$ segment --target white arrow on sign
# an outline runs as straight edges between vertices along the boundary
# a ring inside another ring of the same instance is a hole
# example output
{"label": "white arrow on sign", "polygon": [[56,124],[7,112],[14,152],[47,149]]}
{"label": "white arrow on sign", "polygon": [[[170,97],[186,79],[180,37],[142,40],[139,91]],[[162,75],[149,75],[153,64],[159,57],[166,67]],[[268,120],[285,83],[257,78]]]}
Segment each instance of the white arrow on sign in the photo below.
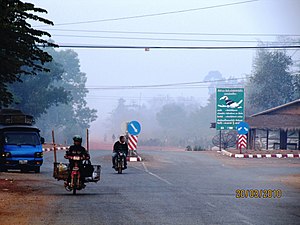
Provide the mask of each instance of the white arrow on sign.
{"label": "white arrow on sign", "polygon": [[136,133],[138,132],[138,131],[135,126],[131,123],[132,124],[130,124],[132,128],[133,128]]}

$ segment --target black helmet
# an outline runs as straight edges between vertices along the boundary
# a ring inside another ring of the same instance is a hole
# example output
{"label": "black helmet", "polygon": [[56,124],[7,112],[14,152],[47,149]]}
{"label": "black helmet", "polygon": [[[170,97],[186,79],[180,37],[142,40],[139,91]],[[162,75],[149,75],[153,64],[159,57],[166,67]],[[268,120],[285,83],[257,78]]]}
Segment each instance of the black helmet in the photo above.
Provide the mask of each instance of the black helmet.
{"label": "black helmet", "polygon": [[75,135],[73,138],[74,143],[75,141],[82,142],[82,137],[79,135]]}
{"label": "black helmet", "polygon": [[121,140],[126,137],[124,135],[120,135],[119,138],[119,140]]}

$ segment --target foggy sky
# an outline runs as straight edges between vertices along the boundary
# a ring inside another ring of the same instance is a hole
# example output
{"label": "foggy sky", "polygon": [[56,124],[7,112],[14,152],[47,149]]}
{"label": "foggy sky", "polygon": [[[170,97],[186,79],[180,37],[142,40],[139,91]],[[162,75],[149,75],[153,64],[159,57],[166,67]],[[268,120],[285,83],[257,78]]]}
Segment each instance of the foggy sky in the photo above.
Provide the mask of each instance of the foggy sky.
{"label": "foggy sky", "polygon": [[[58,35],[77,35],[108,37],[155,38],[206,40],[218,39],[225,40],[275,41],[276,37],[209,36],[157,35],[135,34],[121,34],[86,32],[70,32],[52,29],[69,29],[99,31],[128,31],[151,32],[175,32],[210,33],[221,34],[225,33],[268,34],[300,34],[299,20],[300,0],[262,0],[238,5],[174,14],[143,18],[83,24],[58,25],[62,23],[97,20],[175,11],[238,2],[242,0],[190,0],[186,1],[176,0],[167,0],[163,1],[153,0],[110,0],[70,1],[46,0],[40,1],[34,0],[35,5],[46,9],[49,13],[43,16],[53,21],[56,25],[52,27],[40,27],[40,29],[48,30],[57,44],[129,45],[134,46],[203,46],[256,45],[256,43],[226,43],[186,41],[164,41],[108,39],[102,38],[67,37]],[[255,50],[153,50],[147,51],[139,50],[97,49],[74,49],[79,55],[82,72],[88,73],[87,87],[114,85],[132,85],[157,84],[202,81],[209,71],[216,70],[220,71],[224,77],[243,77],[251,73],[253,56],[255,56]],[[108,114],[117,103],[117,99],[124,97],[129,103],[133,100],[145,102],[152,97],[158,95],[174,97],[181,96],[192,96],[204,105],[208,96],[208,89],[204,87],[198,89],[130,90],[119,91],[113,90],[91,90],[87,98],[89,106],[98,110],[99,119],[93,126],[100,125],[106,120]],[[293,56],[299,57],[298,53]]]}

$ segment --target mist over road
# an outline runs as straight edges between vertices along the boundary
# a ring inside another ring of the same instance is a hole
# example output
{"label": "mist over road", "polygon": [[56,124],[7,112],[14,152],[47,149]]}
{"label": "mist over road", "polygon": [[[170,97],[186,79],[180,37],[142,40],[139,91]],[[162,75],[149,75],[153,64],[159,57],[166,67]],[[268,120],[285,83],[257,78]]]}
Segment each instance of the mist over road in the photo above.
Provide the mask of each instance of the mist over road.
{"label": "mist over road", "polygon": [[[213,152],[143,151],[144,162],[131,162],[123,174],[116,174],[111,167],[110,151],[98,151],[91,151],[92,163],[102,165],[101,181],[96,184],[88,183],[86,189],[80,192],[75,196],[65,190],[62,181],[55,181],[52,177],[53,152],[45,153],[45,163],[40,174],[2,173],[0,177],[12,177],[16,180],[21,180],[35,179],[30,185],[35,189],[34,196],[38,196],[47,201],[40,201],[44,205],[35,205],[35,209],[28,216],[23,224],[157,224],[273,224],[299,224],[300,208],[300,198],[299,189],[291,186],[287,186],[279,181],[281,177],[299,173],[300,159],[231,159]],[[282,190],[282,198],[236,198],[237,189],[256,189],[260,190],[269,189],[277,189]],[[13,224],[3,222],[6,217],[1,213],[1,224]],[[64,151],[60,151],[57,158],[62,160]],[[29,192],[24,191],[23,196],[30,195]],[[35,213],[37,209],[42,212]],[[30,207],[30,201],[26,207]],[[24,208],[27,203],[23,202]],[[12,205],[9,210],[13,210]]]}

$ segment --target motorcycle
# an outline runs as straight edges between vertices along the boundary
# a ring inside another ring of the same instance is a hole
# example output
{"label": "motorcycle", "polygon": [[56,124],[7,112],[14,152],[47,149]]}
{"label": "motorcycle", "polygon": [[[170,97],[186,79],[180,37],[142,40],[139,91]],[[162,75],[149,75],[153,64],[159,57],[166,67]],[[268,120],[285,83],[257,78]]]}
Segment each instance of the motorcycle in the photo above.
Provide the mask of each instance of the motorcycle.
{"label": "motorcycle", "polygon": [[115,170],[119,173],[117,174],[122,174],[122,172],[125,168],[125,160],[126,154],[122,152],[119,152],[118,151],[117,156],[115,160]]}
{"label": "motorcycle", "polygon": [[73,191],[73,194],[76,195],[76,191],[84,189],[86,185],[82,182],[80,169],[79,166],[79,162],[83,160],[84,160],[84,158],[80,156],[69,156],[65,157],[73,161],[74,163],[74,167],[73,165],[72,171],[70,171],[71,178],[70,183],[66,182],[65,185],[66,190],[71,191]]}
{"label": "motorcycle", "polygon": [[[85,159],[82,158],[84,157],[76,156],[68,156],[64,158],[70,159],[74,161],[74,166],[70,172],[70,167],[69,163],[58,162],[60,163],[55,162],[54,165],[53,177],[59,181],[60,180],[66,181],[65,182],[65,189],[68,191],[72,191],[75,196],[77,191],[77,190],[81,190],[85,188],[85,183],[91,183],[89,182],[97,183],[99,180],[100,182],[101,165],[92,165],[90,161],[88,160],[83,161],[82,167],[82,171],[80,171],[79,166],[79,162]],[[70,182],[69,184],[68,182],[69,175],[70,176],[71,177]]]}

